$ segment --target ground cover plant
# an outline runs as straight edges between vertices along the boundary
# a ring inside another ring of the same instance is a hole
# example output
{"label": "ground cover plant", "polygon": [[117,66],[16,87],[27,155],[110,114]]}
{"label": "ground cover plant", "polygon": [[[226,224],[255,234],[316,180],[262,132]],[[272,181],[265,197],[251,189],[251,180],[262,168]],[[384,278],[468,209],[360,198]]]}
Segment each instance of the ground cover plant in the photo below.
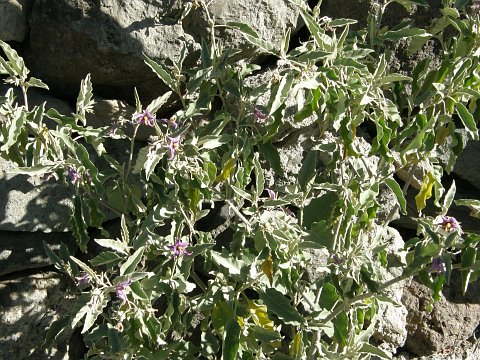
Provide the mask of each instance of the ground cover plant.
{"label": "ground cover plant", "polygon": [[[382,16],[388,5],[396,1],[408,10],[428,5],[426,1],[395,0],[380,2],[372,9],[366,30],[349,31],[354,20],[321,18],[319,3],[313,10],[298,0],[294,1],[311,35],[308,40],[289,50],[290,33],[286,32],[283,44],[271,44],[260,38],[249,25],[235,22],[224,25],[243,34],[253,47],[278,59],[274,74],[268,82],[249,82],[262,69],[258,65],[233,60],[238,51],[215,37],[215,22],[211,20],[211,38],[203,42],[197,67],[184,70],[181,60],[167,69],[144,55],[145,62],[172,90],[145,105],[136,93],[136,114],[130,121],[100,128],[87,126],[87,114],[92,111],[93,91],[89,75],[81,82],[75,114],[62,114],[42,106],[28,107],[29,87],[49,88],[41,80],[31,77],[23,61],[9,45],[1,41],[0,71],[5,82],[21,89],[24,96],[20,103],[11,88],[0,100],[0,154],[18,165],[18,173],[45,174],[45,181],[62,181],[74,189],[71,229],[84,256],[72,256],[64,246],[58,254],[45,247],[54,264],[74,281],[75,306],[52,324],[45,343],[48,347],[65,328],[80,327],[88,350],[87,359],[213,359],[348,359],[388,358],[392,355],[370,341],[378,320],[378,308],[384,303],[395,303],[384,292],[390,285],[416,276],[432,290],[432,307],[454,271],[461,271],[464,289],[479,276],[480,263],[476,259],[480,235],[465,231],[447,212],[455,197],[455,184],[445,190],[441,177],[450,171],[464,146],[459,130],[478,141],[479,93],[480,20],[477,2],[444,0],[442,14],[427,31],[405,22],[392,29],[382,27]],[[418,236],[405,240],[406,257],[397,276],[386,279],[391,249],[385,239],[385,230],[397,212],[407,213],[405,194],[415,174],[422,174],[416,200]],[[432,38],[441,49],[440,67],[431,67],[428,58],[417,63],[411,74],[393,73],[388,68],[391,44],[407,38],[412,55]],[[310,131],[311,148],[305,152],[303,164],[293,180],[285,178],[276,144],[280,133],[306,128]],[[226,227],[200,231],[199,222],[221,206],[227,211]],[[108,142],[127,140],[132,144],[126,161],[108,155]],[[135,152],[135,135],[140,127],[150,127],[155,133],[146,146]],[[380,216],[382,191],[392,191],[398,203],[384,216]],[[102,228],[107,212],[121,218],[119,237]],[[176,102],[180,109],[167,120],[157,115],[165,104]],[[317,279],[310,279],[306,274],[315,256],[323,258]],[[480,201],[461,199],[456,204],[471,207],[473,216],[478,217]],[[429,200],[439,209],[437,218],[421,214]],[[289,99],[294,99],[296,114],[287,118],[286,110]],[[367,154],[359,145],[361,135],[371,143]],[[94,254],[88,252],[93,241],[103,250]],[[408,174],[403,183],[396,176],[401,169]],[[232,234],[220,244],[219,233]],[[102,159],[108,166],[98,166],[93,157]],[[456,36],[443,37],[448,26]]]}

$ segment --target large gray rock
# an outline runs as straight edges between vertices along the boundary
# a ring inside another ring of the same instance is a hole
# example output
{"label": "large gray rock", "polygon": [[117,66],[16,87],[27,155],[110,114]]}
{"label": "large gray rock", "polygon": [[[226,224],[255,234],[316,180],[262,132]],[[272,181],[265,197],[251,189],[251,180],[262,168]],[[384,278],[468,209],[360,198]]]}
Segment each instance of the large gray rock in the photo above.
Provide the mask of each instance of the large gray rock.
{"label": "large gray rock", "polygon": [[4,41],[13,41],[20,42],[24,41],[28,34],[27,14],[31,5],[31,0],[0,0],[0,39]]}
{"label": "large gray rock", "polygon": [[[399,348],[403,346],[407,337],[406,323],[407,317],[407,310],[401,302],[405,286],[410,280],[403,280],[386,289],[385,293],[388,297],[396,302],[398,306],[392,304],[387,302],[381,303],[379,307],[379,319],[373,337],[380,343],[380,347],[393,353]],[[404,244],[402,237],[398,231],[391,227],[386,227],[382,239],[382,243],[388,244],[386,248],[388,264],[387,268],[382,270],[383,281],[388,281],[401,276],[403,269],[402,264],[406,263],[406,251],[403,250]]]}
{"label": "large gray rock", "polygon": [[72,332],[67,330],[65,334],[60,334],[58,341],[52,348],[45,349],[43,344],[47,330],[58,317],[57,313],[64,311],[73,305],[72,300],[65,297],[65,284],[56,272],[49,272],[40,274],[28,275],[14,279],[0,281],[0,317],[1,321],[0,332],[0,359],[24,359],[41,360],[52,359],[56,360],[65,359],[78,359],[83,358],[83,346],[81,340],[77,337],[70,338]]}
{"label": "large gray rock", "polygon": [[46,232],[57,231],[67,231],[69,228],[68,221],[72,204],[71,200],[72,196],[72,189],[54,180],[46,181],[39,176],[31,177],[27,175],[9,173],[15,169],[16,165],[6,160],[0,158],[0,205],[0,230],[15,231],[42,231]]}
{"label": "large gray rock", "polygon": [[65,243],[72,255],[76,249],[75,241],[71,233],[63,233],[21,232],[16,232],[0,231],[0,276],[11,273],[29,269],[44,267],[52,264],[45,252],[43,245],[44,240],[52,250],[57,252],[60,248],[60,243]]}
{"label": "large gray rock", "polygon": [[[185,65],[190,66],[198,60],[199,40],[207,35],[207,18],[204,9],[194,6],[184,21],[177,20],[184,7],[192,4],[178,0],[154,0],[150,1],[136,0],[109,1],[105,0],[93,3],[86,0],[61,0],[57,1],[39,0],[34,3],[29,21],[31,30],[29,40],[25,50],[26,63],[36,75],[65,96],[76,94],[81,79],[91,72],[96,93],[107,98],[133,98],[133,88],[137,87],[142,99],[152,99],[165,91],[166,87],[143,62],[142,51],[162,64],[170,66],[178,61],[184,47],[187,53]],[[209,3],[209,14],[219,24],[229,21],[246,21],[262,35],[276,44],[280,44],[283,29],[296,28],[298,13],[287,0],[268,0],[259,2],[255,0],[239,1],[214,0]],[[234,41],[228,45],[244,49],[243,57],[253,56],[252,49],[241,36],[232,34],[230,30],[219,28],[218,36],[222,38],[229,37]]]}
{"label": "large gray rock", "polygon": [[403,299],[403,303],[408,310],[407,323],[408,336],[405,345],[405,349],[416,355],[427,356],[435,354],[442,354],[442,358],[463,359],[472,351],[475,331],[480,323],[480,288],[478,282],[470,284],[466,295],[462,297],[461,280],[458,272],[452,272],[451,286],[445,286],[443,291],[444,297],[439,301],[435,303],[432,313],[427,312],[427,306],[430,300],[431,290],[425,286],[415,281],[405,288]]}

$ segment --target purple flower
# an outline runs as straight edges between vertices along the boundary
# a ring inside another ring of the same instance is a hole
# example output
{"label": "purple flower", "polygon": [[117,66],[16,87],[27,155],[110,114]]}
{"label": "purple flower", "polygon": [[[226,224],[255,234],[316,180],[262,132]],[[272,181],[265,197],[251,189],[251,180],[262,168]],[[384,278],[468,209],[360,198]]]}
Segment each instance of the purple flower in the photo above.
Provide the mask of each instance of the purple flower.
{"label": "purple flower", "polygon": [[441,274],[445,271],[443,263],[441,259],[439,258],[434,258],[432,261],[430,272],[436,272]]}
{"label": "purple flower", "polygon": [[272,190],[270,189],[266,189],[267,192],[269,197],[271,200],[275,200],[277,198],[277,194]]}
{"label": "purple flower", "polygon": [[172,251],[173,252],[173,256],[190,255],[191,255],[191,253],[187,251],[188,242],[184,242],[177,240],[177,242],[169,247]]}
{"label": "purple flower", "polygon": [[141,113],[135,115],[134,117],[137,121],[136,122],[137,124],[141,124],[153,127],[155,118],[150,112],[147,108],[146,110],[145,110]]}
{"label": "purple flower", "polygon": [[81,276],[75,278],[77,282],[76,283],[78,287],[80,287],[89,284],[90,280],[90,276],[85,272],[83,272],[80,274]]}
{"label": "purple flower", "polygon": [[169,137],[167,138],[170,140],[170,144],[168,146],[164,146],[167,148],[169,155],[168,160],[172,160],[174,157],[179,146],[180,142],[180,138],[178,137],[173,137],[175,138]]}
{"label": "purple flower", "polygon": [[463,233],[459,222],[453,217],[441,215],[442,216],[438,216],[435,220],[435,224],[441,225],[440,226],[440,232],[445,235],[447,235],[453,231],[457,231],[460,235],[461,234]]}
{"label": "purple flower", "polygon": [[72,183],[74,184],[80,180],[81,178],[80,174],[78,172],[74,167],[70,166],[69,167],[67,173],[67,175]]}
{"label": "purple flower", "polygon": [[173,129],[177,129],[178,125],[176,122],[176,121],[175,117],[173,117],[169,119],[164,118],[159,120],[161,121],[165,123],[166,123],[166,125],[173,128]]}
{"label": "purple flower", "polygon": [[115,287],[117,297],[123,300],[124,302],[127,299],[125,289],[133,282],[129,279],[126,280],[121,282],[116,285],[116,289]]}
{"label": "purple flower", "polygon": [[267,115],[258,108],[256,107],[254,107],[254,109],[253,113],[256,120],[262,122],[266,119],[267,119],[268,115]]}
{"label": "purple flower", "polygon": [[336,264],[337,265],[341,264],[343,261],[344,260],[340,258],[336,255],[338,254],[333,254],[332,257],[332,262]]}

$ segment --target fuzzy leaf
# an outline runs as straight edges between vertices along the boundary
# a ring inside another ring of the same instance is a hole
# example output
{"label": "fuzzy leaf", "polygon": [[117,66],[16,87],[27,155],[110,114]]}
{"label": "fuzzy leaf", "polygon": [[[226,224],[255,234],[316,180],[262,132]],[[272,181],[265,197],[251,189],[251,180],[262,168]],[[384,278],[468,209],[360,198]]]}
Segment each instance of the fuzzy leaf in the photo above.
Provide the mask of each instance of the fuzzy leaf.
{"label": "fuzzy leaf", "polygon": [[282,293],[277,290],[273,288],[269,288],[264,292],[260,293],[260,297],[268,310],[274,313],[287,324],[295,325],[299,325],[303,324],[305,320],[301,314],[292,306],[290,302]]}

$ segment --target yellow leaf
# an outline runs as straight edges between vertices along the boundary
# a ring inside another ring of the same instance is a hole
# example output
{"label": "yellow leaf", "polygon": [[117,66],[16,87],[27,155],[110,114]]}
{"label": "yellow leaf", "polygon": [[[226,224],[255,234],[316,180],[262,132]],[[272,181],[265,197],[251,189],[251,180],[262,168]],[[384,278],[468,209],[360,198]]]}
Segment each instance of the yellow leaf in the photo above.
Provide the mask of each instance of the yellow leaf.
{"label": "yellow leaf", "polygon": [[230,175],[230,174],[235,167],[236,163],[236,159],[234,158],[229,158],[225,164],[222,171],[217,177],[215,180],[216,183],[219,183],[224,181],[228,179]]}
{"label": "yellow leaf", "polygon": [[302,334],[301,332],[297,332],[294,337],[290,345],[290,356],[294,358],[297,358],[297,356],[302,350]]}
{"label": "yellow leaf", "polygon": [[426,202],[430,197],[431,199],[433,186],[435,182],[435,180],[431,172],[428,172],[424,177],[423,182],[421,188],[419,192],[416,196],[415,198],[417,209],[420,213],[426,206]]}
{"label": "yellow leaf", "polygon": [[263,305],[259,305],[255,303],[255,302],[251,300],[247,300],[248,304],[248,309],[255,324],[259,326],[269,330],[273,330],[274,326],[274,322],[268,318],[267,309],[267,307]]}
{"label": "yellow leaf", "polygon": [[273,263],[272,259],[270,255],[268,255],[262,264],[262,269],[265,275],[266,275],[270,282],[270,285],[272,285],[273,279]]}

